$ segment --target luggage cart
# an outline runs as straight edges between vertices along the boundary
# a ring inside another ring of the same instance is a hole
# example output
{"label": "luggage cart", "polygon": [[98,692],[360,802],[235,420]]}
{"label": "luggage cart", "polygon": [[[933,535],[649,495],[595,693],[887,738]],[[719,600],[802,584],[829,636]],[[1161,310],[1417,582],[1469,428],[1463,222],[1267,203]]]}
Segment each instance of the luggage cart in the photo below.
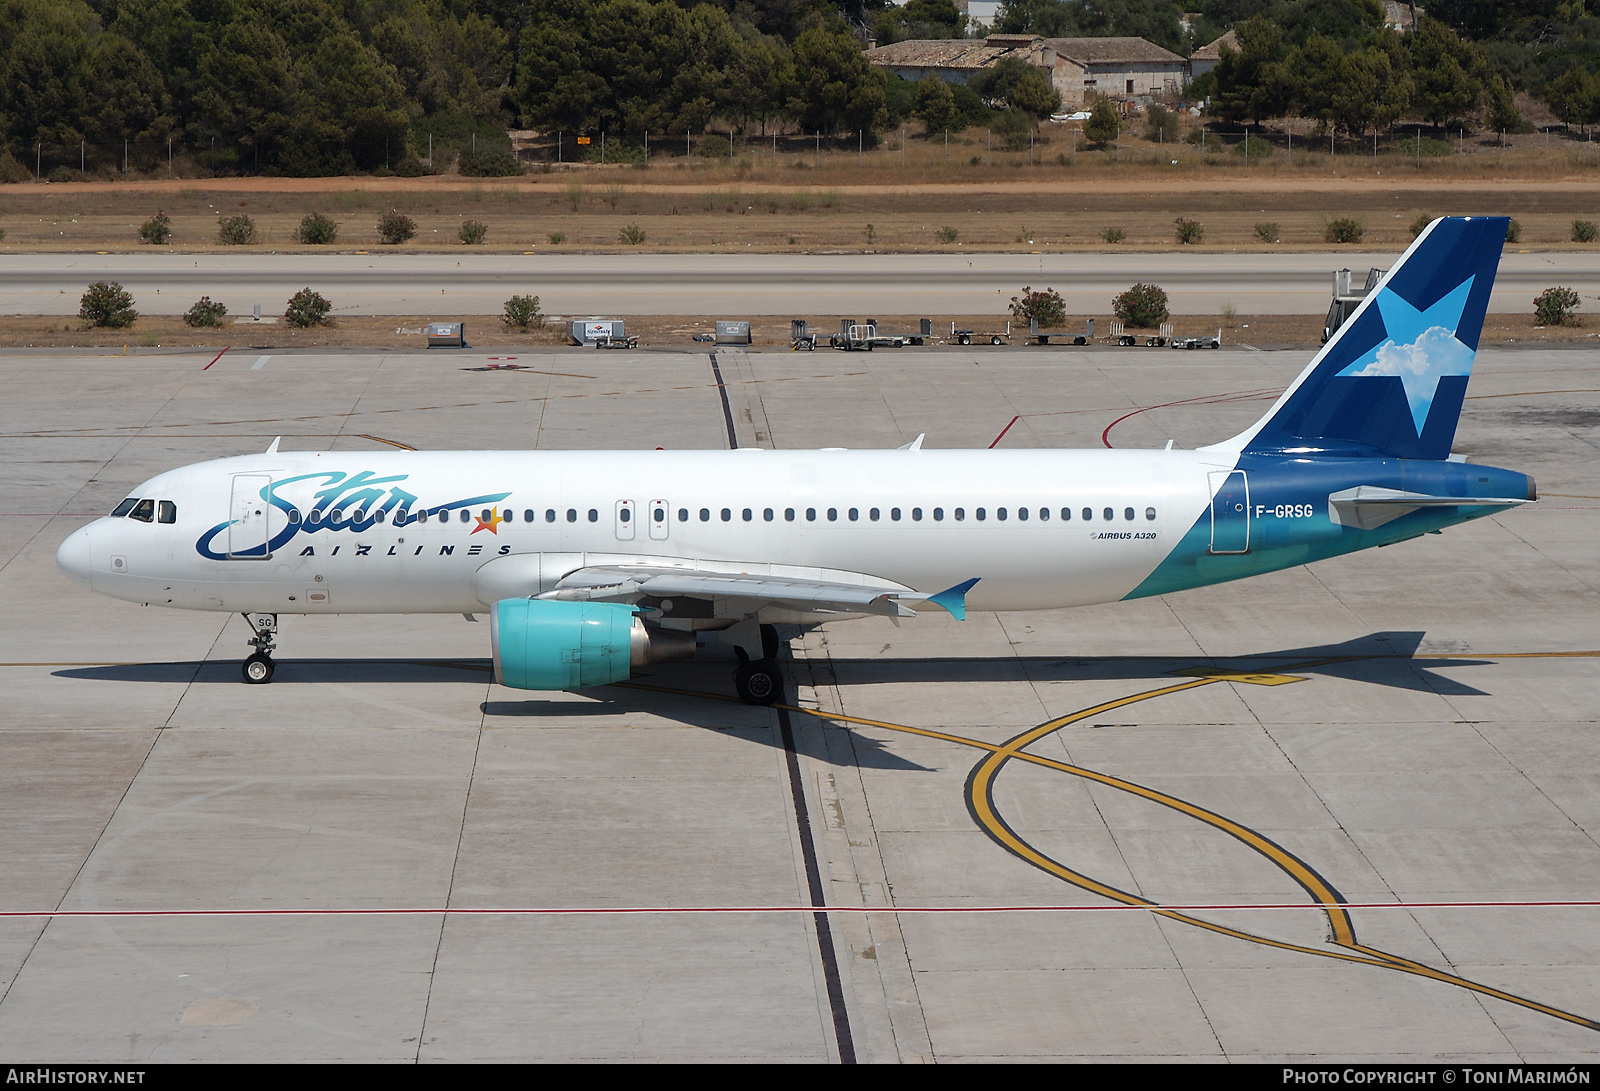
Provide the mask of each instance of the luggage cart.
{"label": "luggage cart", "polygon": [[1219,349],[1221,345],[1221,330],[1219,327],[1214,337],[1206,336],[1179,338],[1172,338],[1169,343],[1169,347],[1176,349]]}
{"label": "luggage cart", "polygon": [[958,345],[970,345],[975,340],[987,340],[989,344],[997,346],[1007,343],[1012,334],[1011,325],[1008,319],[1004,331],[980,331],[973,329],[958,329],[953,321],[951,325],[951,337]]}
{"label": "luggage cart", "polygon": [[1088,317],[1085,332],[1081,333],[1062,331],[1042,331],[1039,327],[1037,319],[1030,319],[1029,339],[1039,345],[1049,345],[1053,337],[1061,343],[1068,343],[1075,346],[1083,346],[1092,342],[1095,335],[1095,320]]}
{"label": "luggage cart", "polygon": [[809,328],[808,320],[791,320],[791,351],[814,351],[819,334]]}

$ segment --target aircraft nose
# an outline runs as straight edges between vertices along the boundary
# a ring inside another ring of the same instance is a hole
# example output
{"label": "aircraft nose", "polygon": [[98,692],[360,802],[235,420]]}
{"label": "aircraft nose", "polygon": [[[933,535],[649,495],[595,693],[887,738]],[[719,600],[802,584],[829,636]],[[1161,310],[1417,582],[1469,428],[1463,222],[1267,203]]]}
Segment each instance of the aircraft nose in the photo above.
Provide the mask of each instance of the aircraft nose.
{"label": "aircraft nose", "polygon": [[83,527],[71,534],[58,548],[56,560],[59,569],[66,577],[84,588],[91,589],[91,563],[92,553],[89,527]]}

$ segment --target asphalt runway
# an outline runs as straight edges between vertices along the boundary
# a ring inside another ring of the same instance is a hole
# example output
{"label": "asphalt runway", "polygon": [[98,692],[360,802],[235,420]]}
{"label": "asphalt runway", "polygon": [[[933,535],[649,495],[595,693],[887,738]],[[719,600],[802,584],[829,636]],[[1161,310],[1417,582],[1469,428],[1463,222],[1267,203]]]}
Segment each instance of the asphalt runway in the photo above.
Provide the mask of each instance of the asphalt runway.
{"label": "asphalt runway", "polygon": [[704,352],[230,354],[0,354],[0,1057],[124,1063],[190,1060],[1097,1060],[1592,1063],[1600,1049],[1600,546],[1600,364],[1591,351],[1490,347],[1480,353],[1455,449],[1538,478],[1541,502],[1411,542],[1214,588],[1077,611],[839,622],[790,641],[788,708],[755,709],[731,701],[731,660],[661,666],[625,686],[538,696],[489,684],[487,627],[455,616],[283,618],[275,683],[239,684],[247,630],[239,617],[146,609],[82,592],[54,570],[56,544],[153,473],[193,461],[265,448],[279,434],[289,449],[701,447],[747,446],[896,446],[926,431],[928,447],[986,447],[1014,416],[1005,446],[1197,446],[1242,429],[1304,364],[1304,352],[945,348],[867,354],[717,352],[721,389]]}
{"label": "asphalt runway", "polygon": [[[308,286],[328,297],[337,313],[453,316],[498,314],[511,294],[536,294],[547,314],[750,316],[828,314],[1001,314],[1024,286],[1054,288],[1064,295],[1069,314],[1104,313],[1113,296],[1137,281],[1158,283],[1168,292],[1173,314],[1217,314],[1226,303],[1242,314],[1318,314],[1328,309],[1334,268],[1350,267],[1360,283],[1369,267],[1391,265],[1397,253],[1227,254],[1216,253],[771,255],[609,254],[454,255],[389,253],[265,253],[192,255],[139,253],[8,256],[0,272],[0,314],[75,315],[85,285],[105,278],[125,285],[144,314],[182,314],[202,294],[224,303],[232,315],[281,314],[288,297]],[[1490,306],[1496,312],[1529,312],[1535,295],[1557,283],[1589,296],[1600,294],[1600,254],[1585,252],[1508,253],[1502,261]]]}

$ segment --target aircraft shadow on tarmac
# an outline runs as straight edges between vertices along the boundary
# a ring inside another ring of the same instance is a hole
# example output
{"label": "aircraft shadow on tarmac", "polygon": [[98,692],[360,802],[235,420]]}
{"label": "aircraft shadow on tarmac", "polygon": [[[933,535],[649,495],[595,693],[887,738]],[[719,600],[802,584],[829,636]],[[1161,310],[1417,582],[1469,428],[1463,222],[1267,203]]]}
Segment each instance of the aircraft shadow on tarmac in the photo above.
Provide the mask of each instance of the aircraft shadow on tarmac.
{"label": "aircraft shadow on tarmac", "polygon": [[[1483,691],[1436,672],[1442,667],[1492,666],[1492,658],[1432,657],[1417,654],[1426,633],[1419,631],[1379,632],[1337,644],[1307,646],[1227,657],[1187,656],[1040,656],[901,658],[835,658],[809,664],[814,671],[832,674],[840,684],[880,684],[953,682],[1149,680],[1200,667],[1244,671],[1271,671],[1322,675],[1406,690],[1453,696],[1483,696]],[[346,659],[280,658],[273,685],[334,684],[431,684],[486,680],[492,668],[488,659]],[[229,661],[183,661],[158,663],[126,663],[67,668],[52,672],[55,677],[102,681],[196,684],[241,684],[237,665]],[[587,706],[537,699],[486,702],[486,709],[497,715],[558,714],[581,715],[580,708],[601,712],[618,703],[653,708],[659,698],[621,696],[628,691],[612,688],[584,692],[600,699]],[[700,664],[658,666],[641,680],[640,691],[709,681],[721,674]]]}

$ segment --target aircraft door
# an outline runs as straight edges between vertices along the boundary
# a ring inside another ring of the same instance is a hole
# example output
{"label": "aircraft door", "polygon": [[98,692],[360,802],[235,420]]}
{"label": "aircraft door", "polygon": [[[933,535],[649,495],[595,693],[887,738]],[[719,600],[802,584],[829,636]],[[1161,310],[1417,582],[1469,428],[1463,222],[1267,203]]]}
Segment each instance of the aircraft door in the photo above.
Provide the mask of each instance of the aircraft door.
{"label": "aircraft door", "polygon": [[650,501],[649,526],[649,535],[652,540],[666,540],[669,536],[671,517],[671,510],[669,501],[659,499]]}
{"label": "aircraft door", "polygon": [[632,541],[636,535],[634,502],[630,500],[618,500],[616,504],[615,517],[615,532],[617,540]]}
{"label": "aircraft door", "polygon": [[229,517],[227,556],[231,559],[246,559],[263,560],[268,558],[269,527],[268,512],[272,509],[265,498],[272,480],[268,475],[238,474],[233,477]]}
{"label": "aircraft door", "polygon": [[1247,475],[1243,470],[1208,474],[1213,492],[1211,507],[1212,530],[1210,552],[1214,554],[1240,554],[1249,552],[1250,528],[1250,507]]}

